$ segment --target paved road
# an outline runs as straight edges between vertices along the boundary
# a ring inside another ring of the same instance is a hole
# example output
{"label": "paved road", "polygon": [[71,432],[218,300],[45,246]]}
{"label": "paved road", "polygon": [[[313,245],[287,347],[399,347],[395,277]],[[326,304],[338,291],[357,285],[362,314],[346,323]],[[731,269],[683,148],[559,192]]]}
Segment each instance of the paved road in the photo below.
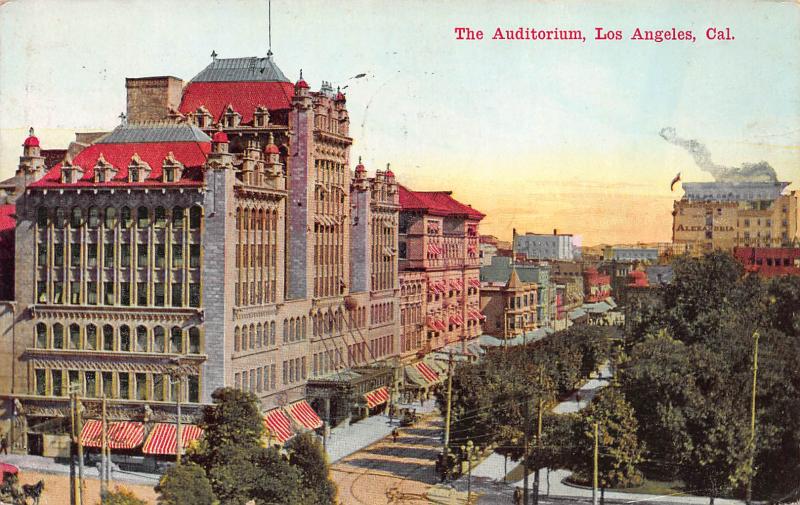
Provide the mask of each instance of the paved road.
{"label": "paved road", "polygon": [[430,503],[425,494],[436,481],[434,467],[435,460],[440,448],[441,418],[435,413],[424,418],[413,427],[400,428],[400,436],[395,444],[389,436],[342,459],[332,466],[332,475],[339,488],[339,498],[343,505],[386,505],[390,504],[421,505]]}

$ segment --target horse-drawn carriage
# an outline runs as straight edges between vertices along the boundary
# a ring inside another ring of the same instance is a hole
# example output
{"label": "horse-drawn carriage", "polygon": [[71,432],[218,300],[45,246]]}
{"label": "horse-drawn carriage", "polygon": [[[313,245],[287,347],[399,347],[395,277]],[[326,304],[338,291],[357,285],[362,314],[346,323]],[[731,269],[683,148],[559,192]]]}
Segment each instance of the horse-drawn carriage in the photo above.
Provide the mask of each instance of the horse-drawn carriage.
{"label": "horse-drawn carriage", "polygon": [[18,480],[19,469],[13,465],[5,463],[0,463],[0,473],[2,473],[2,482],[0,485],[0,503],[6,503],[14,505],[26,505],[31,502],[27,500],[32,499],[34,504],[38,504],[41,495],[44,489],[44,482],[41,480],[36,484],[31,485],[27,484],[20,486]]}

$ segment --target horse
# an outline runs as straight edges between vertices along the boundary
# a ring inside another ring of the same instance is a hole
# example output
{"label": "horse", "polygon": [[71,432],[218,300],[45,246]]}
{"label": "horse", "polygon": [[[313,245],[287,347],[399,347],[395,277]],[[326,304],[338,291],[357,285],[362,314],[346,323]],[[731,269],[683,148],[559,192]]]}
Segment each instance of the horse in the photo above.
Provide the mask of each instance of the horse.
{"label": "horse", "polygon": [[40,497],[44,489],[44,481],[40,480],[36,485],[30,485],[26,484],[22,486],[22,487],[26,502],[29,497],[33,499],[35,505],[39,504]]}

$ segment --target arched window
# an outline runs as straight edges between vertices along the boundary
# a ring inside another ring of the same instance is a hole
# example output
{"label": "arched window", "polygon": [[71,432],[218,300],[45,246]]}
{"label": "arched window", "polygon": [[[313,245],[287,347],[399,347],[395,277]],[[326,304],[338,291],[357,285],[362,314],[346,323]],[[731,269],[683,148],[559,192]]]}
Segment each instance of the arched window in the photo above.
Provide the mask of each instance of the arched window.
{"label": "arched window", "polygon": [[99,211],[97,207],[91,206],[88,211],[88,228],[94,229],[98,227],[100,223],[100,218]]}
{"label": "arched window", "polygon": [[256,341],[257,345],[259,348],[264,346],[264,329],[262,324],[258,322],[257,329],[257,336]]}
{"label": "arched window", "polygon": [[131,338],[130,327],[126,325],[122,325],[119,329],[120,343],[119,347],[121,351],[131,352]]}
{"label": "arched window", "polygon": [[160,326],[153,327],[153,352],[160,353],[164,353],[166,349],[165,336],[165,332],[164,328]]}
{"label": "arched window", "polygon": [[197,327],[191,327],[188,332],[189,336],[189,347],[188,352],[191,354],[201,354],[200,329]]}
{"label": "arched window", "polygon": [[252,350],[255,346],[256,334],[255,327],[254,323],[249,326],[249,333],[248,348]]}
{"label": "arched window", "polygon": [[241,350],[241,331],[239,327],[236,327],[234,333],[234,351],[238,351],[237,352]]}
{"label": "arched window", "polygon": [[276,325],[274,321],[273,320],[270,324],[270,345],[275,345],[276,341]]}
{"label": "arched window", "polygon": [[108,207],[105,210],[104,223],[105,229],[112,229],[116,226],[117,212],[114,207]]}
{"label": "arched window", "polygon": [[292,342],[297,339],[296,338],[296,322],[294,318],[290,318],[289,329],[289,341]]}
{"label": "arched window", "polygon": [[129,229],[132,225],[132,214],[130,208],[126,207],[122,207],[120,214],[120,221],[122,229]]}
{"label": "arched window", "polygon": [[183,353],[183,333],[180,327],[176,326],[171,329],[170,348],[169,352],[174,353]]}
{"label": "arched window", "polygon": [[147,352],[148,346],[148,333],[146,327],[139,325],[136,330],[136,335],[135,352]]}
{"label": "arched window", "polygon": [[47,328],[45,324],[41,322],[36,325],[36,348],[47,348]]}
{"label": "arched window", "polygon": [[149,209],[143,206],[139,206],[137,210],[137,228],[146,228],[150,225]]}
{"label": "arched window", "polygon": [[56,229],[63,229],[65,224],[65,213],[64,209],[60,208],[55,208],[55,220],[54,225]]}
{"label": "arched window", "polygon": [[114,333],[112,325],[103,325],[103,340],[102,349],[105,351],[114,351]]}
{"label": "arched window", "polygon": [[302,318],[301,337],[302,339],[306,339],[307,324],[307,320],[306,316],[303,316]]}
{"label": "arched window", "polygon": [[164,208],[160,206],[155,208],[154,215],[154,223],[156,228],[164,228],[166,225],[166,212]]}
{"label": "arched window", "polygon": [[201,227],[202,217],[202,207],[198,206],[194,206],[190,209],[189,224],[190,229],[195,230],[199,229]]}
{"label": "arched window", "polygon": [[78,324],[72,323],[69,327],[69,334],[68,349],[81,349],[81,341],[80,328]]}
{"label": "arched window", "polygon": [[178,206],[174,206],[172,210],[172,227],[178,229],[183,228],[184,222],[184,209]]}
{"label": "arched window", "polygon": [[98,350],[97,331],[97,327],[93,324],[88,324],[86,328],[85,348],[89,350]]}
{"label": "arched window", "polygon": [[83,219],[82,209],[79,207],[73,207],[71,211],[70,220],[70,226],[73,228],[78,228],[82,225]]}
{"label": "arched window", "polygon": [[283,341],[284,343],[288,342],[288,333],[289,329],[288,324],[288,320],[284,318],[283,323]]}
{"label": "arched window", "polygon": [[62,324],[56,323],[53,327],[53,348],[58,349],[64,349],[64,329]]}

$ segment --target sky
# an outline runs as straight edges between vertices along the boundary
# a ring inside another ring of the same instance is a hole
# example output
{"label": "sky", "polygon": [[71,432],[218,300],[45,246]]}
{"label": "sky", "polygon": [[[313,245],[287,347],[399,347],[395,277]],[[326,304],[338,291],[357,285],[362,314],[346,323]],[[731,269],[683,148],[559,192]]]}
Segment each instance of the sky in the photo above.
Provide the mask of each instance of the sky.
{"label": "sky", "polygon": [[[453,196],[487,214],[480,230],[509,240],[512,229],[541,233],[556,230],[581,236],[584,244],[670,241],[672,202],[683,193],[669,184],[678,171],[684,181],[711,181],[711,175],[699,169],[688,153],[657,135],[663,127],[674,127],[680,136],[705,143],[715,163],[738,166],[746,162],[768,161],[782,180],[800,181],[800,1],[739,1],[485,1],[272,0],[272,48],[276,63],[292,81],[300,72],[315,90],[324,79],[346,89],[353,138],[352,165],[361,155],[369,171],[390,165],[401,183],[418,190],[453,190]],[[212,49],[221,57],[264,56],[268,48],[267,0],[69,0],[0,0],[0,180],[13,175],[28,127],[33,125],[44,148],[65,148],[76,131],[108,130],[119,124],[118,116],[125,108],[124,78],[171,74],[187,81],[209,63]],[[587,41],[551,40],[491,40],[497,27],[580,30]],[[630,40],[636,28],[691,30],[696,42]],[[484,40],[456,40],[456,26],[484,30]],[[734,40],[707,40],[705,34],[708,28],[729,28]],[[622,40],[595,40],[595,27],[621,31]]]}

